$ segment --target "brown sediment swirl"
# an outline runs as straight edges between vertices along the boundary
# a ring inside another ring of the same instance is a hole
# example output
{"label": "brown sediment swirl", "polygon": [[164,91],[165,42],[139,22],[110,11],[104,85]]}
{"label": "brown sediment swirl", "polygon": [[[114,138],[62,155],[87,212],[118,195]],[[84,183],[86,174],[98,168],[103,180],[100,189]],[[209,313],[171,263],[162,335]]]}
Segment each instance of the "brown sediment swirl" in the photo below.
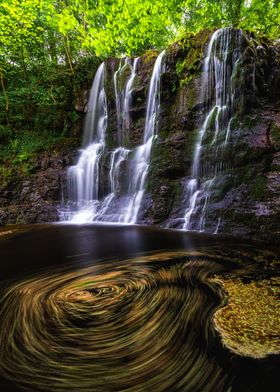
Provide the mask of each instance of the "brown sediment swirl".
{"label": "brown sediment swirl", "polygon": [[70,265],[66,268],[42,273],[12,285],[2,294],[0,320],[1,324],[0,337],[0,374],[29,391],[67,391],[92,392],[129,391],[133,392],[156,391],[229,391],[231,379],[213,353],[213,347],[216,334],[212,322],[213,314],[220,302],[216,285],[208,279],[209,271],[219,273],[221,267],[204,258],[200,253],[175,252],[155,254],[123,261],[104,261],[81,267]]}

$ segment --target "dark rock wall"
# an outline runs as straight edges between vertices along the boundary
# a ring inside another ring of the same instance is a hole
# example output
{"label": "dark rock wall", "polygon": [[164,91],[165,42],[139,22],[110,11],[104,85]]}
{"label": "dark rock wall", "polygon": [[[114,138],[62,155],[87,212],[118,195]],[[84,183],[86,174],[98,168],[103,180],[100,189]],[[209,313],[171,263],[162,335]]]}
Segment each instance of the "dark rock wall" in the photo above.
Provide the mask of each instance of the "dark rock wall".
{"label": "dark rock wall", "polygon": [[61,202],[62,193],[66,191],[66,171],[68,166],[73,163],[75,155],[74,151],[77,150],[77,140],[71,141],[67,140],[64,145],[57,146],[57,149],[51,151],[38,154],[33,158],[32,167],[28,175],[23,173],[20,176],[18,172],[6,182],[0,185],[0,225],[7,224],[18,224],[48,222],[59,221],[58,206]]}
{"label": "dark rock wall", "polygon": [[146,223],[167,225],[172,216],[183,216],[182,196],[184,180],[190,173],[194,145],[196,140],[197,122],[201,110],[200,95],[201,83],[200,79],[202,66],[202,59],[209,32],[204,32],[195,37],[191,36],[167,49],[166,58],[166,71],[162,77],[161,110],[161,115],[158,135],[152,151],[151,163],[145,204],[147,208],[143,215],[143,219]]}
{"label": "dark rock wall", "polygon": [[[220,219],[219,232],[280,243],[280,173],[279,169],[280,139],[279,121],[280,117],[280,52],[278,47],[247,33],[243,41],[242,70],[244,78],[240,80],[244,94],[239,103],[240,109],[238,118],[233,124],[230,143],[223,157],[225,168],[219,176],[218,185],[214,191],[206,212],[206,231],[214,232]],[[160,131],[153,150],[145,208],[143,219],[148,223],[171,227],[181,227],[187,205],[184,199],[184,186],[190,175],[194,146],[199,128],[204,118],[206,103],[201,101],[201,79],[202,61],[205,54],[209,33],[205,32],[176,44],[167,51],[167,69],[162,79],[162,107]]]}

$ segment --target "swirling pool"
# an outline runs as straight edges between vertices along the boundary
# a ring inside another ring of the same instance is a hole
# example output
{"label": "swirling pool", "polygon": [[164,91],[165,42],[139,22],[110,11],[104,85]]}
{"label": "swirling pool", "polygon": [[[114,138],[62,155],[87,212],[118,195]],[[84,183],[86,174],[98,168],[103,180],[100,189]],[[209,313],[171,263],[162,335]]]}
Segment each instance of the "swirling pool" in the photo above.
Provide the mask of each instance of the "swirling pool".
{"label": "swirling pool", "polygon": [[[268,325],[273,325],[275,312],[279,310],[274,300],[279,282],[278,264],[280,260],[278,250],[261,245],[224,237],[193,234],[134,226],[116,226],[90,225],[82,226],[60,225],[36,225],[27,227],[16,227],[1,231],[0,242],[1,267],[0,356],[0,384],[3,391],[75,391],[79,392],[158,391],[222,392],[227,391],[274,391],[279,361],[276,326],[272,332]],[[267,306],[266,320],[258,321],[258,297],[253,297],[262,281],[263,307]],[[248,295],[240,298],[243,289],[250,293],[251,308],[239,317],[238,301],[246,302]],[[218,314],[231,306],[225,317]],[[257,348],[248,352],[248,346]],[[239,287],[236,294],[233,287]]]}

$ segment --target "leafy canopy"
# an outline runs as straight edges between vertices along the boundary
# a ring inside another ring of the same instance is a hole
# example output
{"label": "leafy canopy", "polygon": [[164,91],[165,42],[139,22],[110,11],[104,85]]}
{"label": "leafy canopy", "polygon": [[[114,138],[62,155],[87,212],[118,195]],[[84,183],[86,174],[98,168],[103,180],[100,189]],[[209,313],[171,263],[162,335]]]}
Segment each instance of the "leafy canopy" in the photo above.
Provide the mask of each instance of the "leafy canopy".
{"label": "leafy canopy", "polygon": [[280,22],[280,0],[165,0],[14,0],[0,0],[0,57],[21,64],[25,62],[44,62],[51,61],[58,62],[65,61],[72,62],[82,55],[92,55],[102,57],[127,54],[132,55],[150,48],[160,48],[186,32],[196,32],[205,28],[215,28],[227,26],[234,26],[256,31],[272,38],[278,38]]}
{"label": "leafy canopy", "polygon": [[[12,130],[20,130],[26,125],[33,129],[45,129],[51,132],[67,132],[74,120],[75,113],[66,111],[75,89],[91,80],[94,72],[102,59],[109,56],[138,55],[148,49],[161,49],[169,43],[190,33],[196,33],[203,29],[211,29],[234,26],[253,31],[273,39],[280,38],[280,0],[0,0],[0,140],[2,134],[2,142],[10,139]],[[61,115],[67,112],[66,118]]]}

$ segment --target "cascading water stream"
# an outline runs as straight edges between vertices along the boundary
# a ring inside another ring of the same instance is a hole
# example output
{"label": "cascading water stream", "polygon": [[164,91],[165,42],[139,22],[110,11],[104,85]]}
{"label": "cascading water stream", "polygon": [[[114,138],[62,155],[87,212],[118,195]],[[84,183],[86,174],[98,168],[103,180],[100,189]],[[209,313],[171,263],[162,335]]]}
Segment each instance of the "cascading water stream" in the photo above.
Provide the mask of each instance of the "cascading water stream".
{"label": "cascading water stream", "polygon": [[[109,180],[110,192],[100,204],[99,210],[94,219],[98,221],[123,222],[124,220],[124,215],[123,210],[125,202],[121,201],[117,201],[119,195],[121,195],[123,191],[122,176],[122,165],[128,161],[130,150],[123,147],[119,147],[111,152],[110,163]],[[113,211],[117,208],[117,212]]]}
{"label": "cascading water stream", "polygon": [[[121,59],[118,70],[114,73],[114,87],[116,107],[117,117],[117,122],[119,138],[119,143],[123,145],[127,136],[130,126],[130,117],[129,112],[131,105],[131,97],[134,80],[137,75],[137,67],[139,58],[135,58],[131,66],[131,59],[127,58]],[[122,85],[123,73],[130,68],[131,72],[126,84],[120,87],[119,85]]]}
{"label": "cascading water stream", "polygon": [[[207,55],[204,64],[202,86],[202,102],[206,102],[208,109],[202,126],[199,132],[198,138],[195,148],[192,165],[192,174],[191,178],[186,185],[186,197],[188,204],[184,218],[183,230],[189,230],[204,231],[208,204],[212,194],[216,179],[229,165],[223,158],[225,152],[230,138],[231,126],[242,99],[241,94],[241,89],[236,82],[236,76],[240,72],[241,60],[241,47],[242,31],[233,29],[225,28],[216,31],[212,36],[208,46]],[[215,232],[220,225],[217,224]]]}
{"label": "cascading water stream", "polygon": [[69,202],[71,206],[62,212],[62,220],[71,220],[77,222],[92,221],[99,203],[98,203],[100,175],[99,170],[100,162],[105,146],[105,136],[107,125],[107,105],[106,96],[104,88],[104,74],[105,70],[104,63],[102,63],[96,73],[90,93],[87,115],[86,116],[84,130],[83,147],[77,164],[69,168],[68,173],[68,178]]}
{"label": "cascading water stream", "polygon": [[[114,79],[113,77],[114,85],[115,100],[117,119],[117,125],[120,136],[122,136],[122,129],[123,127],[122,122],[123,124],[122,110],[123,106],[125,89],[119,89],[118,85],[119,85],[118,81],[119,77],[119,75],[122,75],[123,70],[128,66],[129,66],[128,58],[126,58],[120,60],[119,66],[117,70],[114,74]],[[121,143],[123,138],[119,138],[119,142]]]}
{"label": "cascading water stream", "polygon": [[131,101],[132,97],[133,85],[135,78],[137,75],[137,67],[139,59],[139,57],[134,60],[132,68],[131,76],[128,81],[126,86],[124,100],[124,123],[123,121],[124,134],[126,137],[126,133],[130,128],[130,118],[129,111],[131,107],[132,102]]}
{"label": "cascading water stream", "polygon": [[[149,168],[150,158],[153,141],[157,128],[157,124],[160,107],[160,81],[163,68],[164,51],[158,57],[155,63],[150,83],[148,96],[146,117],[143,144],[137,147],[133,152],[122,146],[119,147],[112,151],[111,156],[109,180],[111,192],[105,199],[100,210],[95,219],[100,220],[128,223],[136,223],[143,197]],[[131,94],[134,80],[136,76],[138,57],[134,61],[130,77],[127,82],[125,88],[119,91],[118,86],[118,77],[122,78],[122,73],[129,64],[129,59],[125,59],[120,65],[114,76],[114,84],[116,103],[118,122],[118,130],[121,135],[120,141],[124,144],[130,125],[130,121],[129,110],[131,106]],[[123,191],[121,182],[122,166],[126,161],[127,165],[127,177],[128,189]],[[117,213],[114,212],[117,206]]]}
{"label": "cascading water stream", "polygon": [[[131,63],[130,59],[121,60],[118,70],[114,74],[114,85],[118,130],[118,146],[110,152],[110,159],[108,177],[108,188],[110,192],[105,197],[100,198],[100,175],[105,155],[109,153],[106,149],[107,107],[106,98],[104,87],[104,63],[99,68],[95,77],[90,96],[88,112],[86,116],[83,146],[80,157],[76,165],[72,166],[68,171],[69,185],[69,199],[67,209],[61,212],[61,220],[70,220],[78,223],[89,221],[136,223],[145,189],[150,160],[152,144],[157,128],[158,117],[160,109],[160,83],[163,66],[164,51],[158,57],[155,63],[150,83],[149,90],[143,144],[137,147],[132,151],[125,147],[130,126],[130,112],[132,101],[133,84],[137,73],[138,57]],[[130,75],[124,84],[123,72],[127,72],[130,68]]]}
{"label": "cascading water stream", "polygon": [[146,181],[149,168],[151,151],[154,137],[157,131],[158,118],[160,110],[160,93],[161,77],[164,67],[164,61],[165,51],[162,51],[158,57],[155,63],[150,83],[148,97],[147,109],[144,134],[144,143],[137,147],[131,165],[131,174],[129,186],[129,201],[127,211],[124,218],[124,222],[129,223],[136,223],[145,190]]}
{"label": "cascading water stream", "polygon": [[[130,126],[130,118],[131,96],[133,89],[133,85],[135,78],[137,75],[137,65],[140,58],[135,58],[132,66],[130,58],[125,58],[125,61],[121,60],[118,69],[114,75],[114,86],[116,106],[118,131],[120,146],[115,149],[111,152],[109,179],[110,194],[105,197],[95,218],[95,220],[118,222],[125,222],[126,208],[128,203],[127,198],[123,195],[124,191],[122,181],[122,168],[124,164],[128,162],[130,150],[124,146]],[[119,78],[121,79],[123,75],[122,74],[128,66],[131,68],[131,74],[123,88],[119,90]],[[117,207],[117,213],[115,211]]]}

